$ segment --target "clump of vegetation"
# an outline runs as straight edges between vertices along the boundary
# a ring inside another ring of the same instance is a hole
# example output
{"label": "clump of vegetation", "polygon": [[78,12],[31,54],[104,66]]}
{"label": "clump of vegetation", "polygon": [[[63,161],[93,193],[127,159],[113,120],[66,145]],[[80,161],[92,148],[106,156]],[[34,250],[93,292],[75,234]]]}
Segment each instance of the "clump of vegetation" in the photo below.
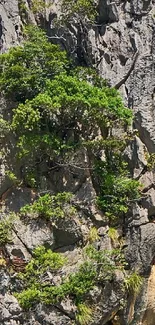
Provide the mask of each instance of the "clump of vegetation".
{"label": "clump of vegetation", "polygon": [[131,293],[137,293],[139,292],[143,282],[143,278],[136,272],[133,272],[132,274],[125,278],[125,286],[127,290]]}
{"label": "clump of vegetation", "polygon": [[1,139],[8,135],[10,131],[10,126],[8,121],[7,123],[7,121],[3,119],[2,115],[0,113],[0,139]]}
{"label": "clump of vegetation", "polygon": [[44,246],[39,246],[34,250],[33,255],[34,256],[28,264],[25,269],[25,273],[21,274],[21,278],[22,278],[30,284],[33,284],[37,279],[41,281],[43,280],[42,277],[46,272],[55,272],[61,268],[66,262],[66,260],[62,255],[53,252],[49,249],[46,250]]}
{"label": "clump of vegetation", "polygon": [[99,239],[98,231],[96,227],[91,227],[89,233],[88,234],[88,238],[87,239],[90,244],[91,244]]}
{"label": "clump of vegetation", "polygon": [[46,1],[44,0],[32,0],[31,5],[31,9],[34,14],[43,14],[47,8],[49,8],[51,6],[51,2],[50,4],[46,4]]}
{"label": "clump of vegetation", "polygon": [[89,325],[92,320],[93,316],[92,315],[92,310],[87,304],[83,303],[79,303],[77,306],[77,312],[76,319],[80,325]]}
{"label": "clump of vegetation", "polygon": [[24,21],[28,19],[28,10],[26,4],[24,0],[18,0],[18,7],[20,16],[23,21]]}
{"label": "clump of vegetation", "polygon": [[7,266],[6,265],[6,260],[5,259],[0,257],[0,268],[3,267]]}
{"label": "clump of vegetation", "polygon": [[0,223],[0,246],[4,246],[6,244],[11,242],[12,240],[11,241],[12,229],[13,225],[11,221],[12,220],[7,219],[9,220],[6,219],[5,220],[1,220]]}
{"label": "clump of vegetation", "polygon": [[64,261],[61,255],[57,253],[53,253],[50,249],[46,252],[45,248],[41,247],[37,248],[34,253],[34,257],[26,267],[25,273],[20,274],[24,284],[24,290],[16,295],[22,307],[28,309],[37,302],[41,302],[47,304],[55,304],[61,301],[68,296],[71,298],[77,307],[78,313],[76,317],[83,324],[87,324],[90,319],[90,308],[85,303],[89,292],[98,282],[103,283],[103,282],[113,278],[113,275],[116,269],[123,269],[124,261],[122,254],[118,250],[106,251],[98,251],[92,246],[88,246],[85,252],[85,260],[81,265],[76,273],[70,274],[67,278],[63,276],[61,285],[53,285],[50,282],[50,277],[45,277],[46,273],[49,275],[54,273],[64,265]]}
{"label": "clump of vegetation", "polygon": [[52,78],[56,75],[63,71],[68,64],[65,52],[60,50],[59,46],[54,45],[47,41],[45,33],[38,28],[34,26],[30,26],[25,29],[25,36],[26,40],[24,41],[23,46],[18,46],[11,48],[7,53],[0,55],[0,88],[8,98],[14,100],[18,102],[24,103],[26,99],[31,99],[39,93],[46,89],[46,84],[47,80]]}
{"label": "clump of vegetation", "polygon": [[106,150],[105,157],[105,161],[96,161],[95,170],[97,177],[100,189],[100,193],[97,199],[97,204],[104,212],[109,218],[111,222],[116,222],[121,217],[126,214],[132,201],[137,200],[140,196],[140,189],[141,185],[140,182],[131,178],[128,172],[127,166],[124,162],[124,160],[122,156],[123,152],[117,148],[111,152],[110,147]]}
{"label": "clump of vegetation", "polygon": [[82,20],[83,19],[87,19],[91,21],[93,21],[95,18],[97,14],[97,7],[94,1],[95,0],[79,0],[75,1],[69,0],[63,0],[62,5],[62,13],[63,18],[71,19],[72,18],[75,16]]}
{"label": "clump of vegetation", "polygon": [[118,241],[119,234],[118,233],[117,229],[116,229],[112,227],[110,227],[108,231],[108,235],[114,243]]}
{"label": "clump of vegetation", "polygon": [[[105,82],[95,74],[94,70],[86,69],[70,69],[71,65],[65,52],[61,51],[59,47],[48,42],[45,33],[36,27],[29,26],[25,32],[25,39],[23,46],[19,46],[10,49],[8,53],[0,55],[0,88],[6,97],[16,102],[17,106],[13,111],[13,116],[11,126],[13,132],[17,140],[17,150],[18,158],[22,159],[23,169],[25,165],[30,166],[32,170],[35,169],[35,164],[41,161],[46,163],[47,167],[52,166],[62,166],[69,163],[73,158],[77,148],[90,148],[95,157],[103,146],[110,147],[112,157],[114,149],[114,144],[119,143],[118,138],[110,139],[109,135],[113,125],[124,126],[130,123],[132,119],[132,113],[130,109],[125,108],[119,94],[115,89],[107,87]],[[129,184],[128,180],[117,179],[110,170],[113,187],[113,196],[114,188],[128,188],[125,193],[132,187],[133,183]],[[103,184],[101,192],[103,196],[107,191],[109,177],[107,171],[105,176],[105,170],[109,167],[100,165],[100,170],[104,171],[105,187],[103,191]],[[102,142],[94,140],[97,129],[101,131],[103,136]],[[37,186],[36,180],[33,176],[28,182],[33,185]],[[110,161],[109,153],[107,153],[107,166]],[[99,197],[100,204],[104,209],[104,204]],[[112,184],[109,190],[108,195],[112,186]]]}
{"label": "clump of vegetation", "polygon": [[155,154],[153,153],[149,154],[148,153],[146,157],[147,159],[147,168],[150,170],[154,170],[155,168]]}
{"label": "clump of vegetation", "polygon": [[16,176],[11,170],[7,170],[5,174],[7,175],[5,176],[9,176],[8,177],[14,184],[18,184],[19,182],[19,181]]}
{"label": "clump of vegetation", "polygon": [[53,218],[53,219],[62,218],[66,216],[70,216],[76,213],[76,211],[74,207],[70,205],[72,200],[73,196],[70,192],[63,192],[56,195],[54,195],[46,194],[42,196],[32,204],[28,205],[26,205],[20,209],[20,211],[21,215],[25,215],[29,214],[33,215],[34,214],[38,214],[38,216],[48,219]]}

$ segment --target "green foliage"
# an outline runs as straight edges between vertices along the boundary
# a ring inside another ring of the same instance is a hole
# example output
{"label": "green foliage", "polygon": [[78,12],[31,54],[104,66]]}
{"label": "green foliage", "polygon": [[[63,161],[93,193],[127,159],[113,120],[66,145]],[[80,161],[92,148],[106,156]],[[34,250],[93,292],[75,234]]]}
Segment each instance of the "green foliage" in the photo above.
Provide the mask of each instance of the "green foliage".
{"label": "green foliage", "polygon": [[97,14],[96,6],[94,0],[79,0],[75,1],[71,0],[63,0],[62,5],[62,9],[63,15],[62,15],[64,19],[70,19],[74,17],[75,15],[79,17],[81,19],[86,19],[86,18],[92,21],[94,20]]}
{"label": "green foliage", "polygon": [[66,261],[67,260],[60,255],[60,254],[52,252],[50,249],[46,250],[44,246],[39,246],[34,250],[33,255],[34,256],[28,264],[25,269],[25,273],[22,276],[28,283],[34,285],[32,284],[36,281],[34,280],[41,281],[41,277],[44,273],[48,271],[50,272],[54,272],[62,267]]}
{"label": "green foliage", "polygon": [[18,0],[18,7],[20,16],[23,21],[27,20],[28,16],[28,9],[26,5],[24,0]]}
{"label": "green foliage", "polygon": [[97,276],[98,282],[100,281],[102,282],[106,280],[107,281],[112,280],[115,270],[119,269],[123,271],[124,267],[126,264],[123,253],[122,253],[120,249],[107,250],[101,251],[97,251],[94,247],[90,245],[91,246],[87,246],[85,250],[87,255],[94,263],[93,264],[95,268],[96,266],[97,272]]}
{"label": "green foliage", "polygon": [[72,207],[70,206],[71,200],[73,196],[70,192],[63,192],[53,196],[49,195],[51,194],[46,194],[42,196],[32,204],[30,205],[26,205],[22,208],[21,208],[20,212],[22,215],[33,214],[37,213],[39,216],[47,219],[54,218],[54,219],[61,218],[75,214],[76,210]]}
{"label": "green foliage", "polygon": [[78,310],[76,317],[76,319],[80,325],[89,325],[92,319],[92,310],[89,306],[84,303],[79,303],[77,306],[77,312]]}
{"label": "green foliage", "polygon": [[110,227],[108,231],[108,235],[111,239],[113,242],[117,242],[119,234],[118,236],[118,234],[117,230],[114,228]]}
{"label": "green foliage", "polygon": [[127,213],[130,204],[132,200],[137,200],[140,196],[140,186],[141,184],[137,181],[132,179],[128,173],[127,166],[124,162],[122,149],[116,148],[111,150],[110,145],[105,151],[105,161],[96,161],[95,168],[95,172],[98,178],[98,182],[100,187],[100,194],[97,199],[97,204],[104,212],[108,216],[111,221],[115,221],[119,219],[123,215]]}
{"label": "green foliage", "polygon": [[92,124],[92,122],[100,123],[104,125],[108,120],[109,124],[111,119],[113,122],[118,118],[123,121],[131,121],[132,115],[131,111],[123,106],[121,98],[119,94],[115,89],[111,88],[94,86],[84,80],[79,80],[77,77],[69,76],[62,74],[54,79],[53,81],[47,83],[48,88],[48,92],[52,100],[52,107],[62,111],[64,116],[67,115],[67,117],[73,120],[74,115],[79,122],[86,123],[86,120]]}
{"label": "green foliage", "polygon": [[0,139],[4,138],[10,131],[10,126],[8,122],[4,119],[3,118],[1,114],[0,115]]}
{"label": "green foliage", "polygon": [[154,170],[155,168],[155,155],[153,152],[152,154],[148,154],[146,155],[147,161],[147,168],[150,170]]}
{"label": "green foliage", "polygon": [[1,91],[4,91],[5,95],[10,98],[19,102],[25,102],[26,99],[32,98],[44,89],[46,88],[46,81],[56,75],[63,71],[65,66],[67,65],[66,55],[64,51],[61,51],[59,47],[48,42],[45,33],[36,27],[29,26],[25,31],[26,40],[23,44],[23,46],[19,46],[11,48],[8,53],[2,54],[0,57],[0,87]]}
{"label": "green foliage", "polygon": [[15,295],[19,301],[20,305],[26,310],[30,309],[31,307],[35,305],[35,304],[40,302],[40,291],[34,286],[32,286],[32,287],[22,291],[20,294],[15,294]]}
{"label": "green foliage", "polygon": [[11,220],[7,219],[9,220],[1,220],[0,223],[0,246],[4,246],[6,244],[11,242],[12,226],[13,226]]}
{"label": "green foliage", "polygon": [[[9,52],[0,56],[0,88],[4,93],[7,98],[19,102],[17,106],[13,111],[13,116],[11,126],[17,141],[17,157],[23,160],[23,165],[31,165],[31,170],[33,170],[36,162],[40,161],[40,157],[47,165],[47,169],[53,163],[57,165],[67,164],[73,156],[76,149],[82,147],[88,147],[92,149],[93,153],[98,152],[103,145],[112,147],[117,142],[115,138],[111,141],[108,137],[108,132],[114,125],[123,126],[131,122],[132,118],[132,112],[123,105],[120,95],[115,89],[107,87],[105,81],[98,77],[94,70],[90,69],[75,69],[69,72],[69,62],[64,51],[61,51],[59,47],[48,42],[45,33],[36,27],[29,26],[25,32],[25,40],[22,46],[11,48]],[[36,178],[32,176],[26,178],[31,187],[37,186]],[[95,140],[95,133],[97,129],[101,131],[103,136],[102,142]],[[77,6],[83,6],[82,2],[78,1]],[[89,1],[84,3],[87,7]],[[125,187],[124,183],[121,187]]]}
{"label": "green foliage", "polygon": [[40,14],[45,12],[45,9],[50,7],[52,5],[50,4],[46,4],[46,1],[42,0],[32,0],[31,7],[32,12],[35,14],[38,14],[36,13]]}
{"label": "green foliage", "polygon": [[6,174],[11,181],[15,184],[19,183],[18,182],[18,180],[16,176],[12,171],[8,170],[7,169]]}
{"label": "green foliage", "polygon": [[88,235],[88,241],[90,244],[98,240],[99,238],[98,231],[95,227],[91,227]]}
{"label": "green foliage", "polygon": [[121,98],[116,90],[105,87],[99,88],[101,87],[94,86],[84,80],[80,80],[76,77],[63,74],[58,75],[52,81],[46,80],[46,92],[40,94],[30,101],[26,100],[25,104],[20,104],[17,109],[14,110],[14,114],[12,122],[12,127],[18,136],[18,141],[17,145],[19,149],[19,157],[24,157],[24,155],[36,155],[38,152],[38,156],[44,153],[51,159],[61,156],[66,155],[71,151],[85,139],[87,142],[93,131],[95,125],[96,127],[109,128],[111,124],[112,124],[119,119],[120,123],[125,124],[131,121],[132,115],[131,111],[123,106]]}
{"label": "green foliage", "polygon": [[98,251],[92,246],[88,246],[85,251],[85,261],[80,265],[79,270],[75,273],[71,274],[67,277],[62,278],[62,283],[59,285],[53,285],[50,283],[50,279],[45,279],[47,274],[55,272],[64,265],[64,260],[60,254],[54,253],[49,250],[47,251],[42,247],[37,248],[34,253],[34,257],[26,267],[25,273],[22,273],[20,276],[24,284],[24,290],[16,295],[22,307],[27,309],[34,304],[39,301],[46,304],[55,304],[61,301],[68,296],[70,297],[77,306],[78,311],[77,318],[81,324],[86,324],[90,319],[90,310],[85,304],[86,298],[90,290],[92,290],[94,286],[100,282],[111,280],[116,269],[123,269],[125,264],[123,256],[119,250],[105,251]]}
{"label": "green foliage", "polygon": [[125,279],[125,286],[127,290],[131,293],[138,293],[140,289],[143,282],[143,278],[136,272],[133,273]]}

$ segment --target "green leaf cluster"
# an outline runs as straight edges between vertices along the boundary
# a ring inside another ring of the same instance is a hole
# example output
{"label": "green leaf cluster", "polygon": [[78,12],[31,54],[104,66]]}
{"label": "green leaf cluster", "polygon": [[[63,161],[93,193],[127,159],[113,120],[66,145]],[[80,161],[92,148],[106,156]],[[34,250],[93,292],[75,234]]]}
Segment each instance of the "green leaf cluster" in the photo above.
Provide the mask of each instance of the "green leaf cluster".
{"label": "green leaf cluster", "polygon": [[[55,272],[62,267],[65,261],[60,254],[54,253],[50,250],[47,251],[42,247],[37,248],[34,252],[34,257],[26,267],[25,273],[19,274],[24,283],[24,290],[16,295],[22,307],[28,309],[37,302],[41,302],[47,304],[55,304],[61,301],[68,296],[70,297],[77,306],[78,310],[78,314],[77,317],[82,319],[85,313],[82,309],[86,306],[81,306],[86,300],[88,294],[98,282],[102,283],[105,281],[112,280],[115,269],[123,269],[124,265],[124,260],[123,256],[119,250],[103,251],[98,252],[93,246],[88,246],[85,252],[85,261],[80,266],[78,271],[66,277],[64,276],[60,285],[53,285],[50,283],[50,279],[45,279],[46,274]],[[90,317],[89,313],[86,313]]]}
{"label": "green leaf cluster", "polygon": [[4,138],[5,137],[9,134],[10,130],[10,124],[4,119],[3,118],[1,114],[0,115],[0,139]]}
{"label": "green leaf cluster", "polygon": [[123,156],[123,150],[110,150],[110,147],[105,150],[105,161],[96,161],[95,166],[95,172],[98,178],[99,188],[100,188],[99,195],[97,199],[97,204],[109,218],[112,221],[116,222],[119,218],[127,213],[131,202],[139,198],[140,196],[140,182],[131,178],[128,172],[127,165],[124,161]]}
{"label": "green leaf cluster", "polygon": [[66,52],[60,50],[59,46],[50,43],[47,40],[45,33],[36,27],[29,26],[25,31],[26,39],[22,46],[17,46],[10,49],[8,53],[2,54],[0,57],[0,89],[4,92],[7,97],[19,102],[25,102],[26,99],[31,99],[46,88],[46,82],[48,78],[52,78],[56,75],[63,71],[67,64]]}
{"label": "green leaf cluster", "polygon": [[77,306],[77,312],[76,319],[80,325],[89,325],[93,317],[92,314],[92,310],[87,304],[83,303],[79,303]]}
{"label": "green leaf cluster", "polygon": [[62,218],[66,216],[70,216],[76,213],[76,212],[75,208],[70,205],[71,204],[71,200],[74,196],[69,192],[61,192],[63,193],[59,193],[56,195],[45,194],[45,195],[39,197],[39,199],[34,202],[34,203],[30,205],[26,205],[20,209],[20,211],[21,215],[25,215],[29,214],[33,216],[33,214],[37,214],[39,216],[43,218],[48,219],[52,218],[53,219]]}
{"label": "green leaf cluster", "polygon": [[0,223],[0,246],[4,246],[6,244],[11,242],[12,229],[12,225],[13,226],[11,221],[6,219],[7,220],[1,220]]}
{"label": "green leaf cluster", "polygon": [[66,260],[62,255],[53,252],[49,249],[46,250],[44,246],[39,246],[34,250],[33,255],[34,256],[28,264],[25,269],[25,273],[22,274],[23,279],[29,283],[29,284],[33,284],[35,280],[39,282],[42,281],[42,276],[43,276],[45,272],[49,271],[50,272],[54,272],[58,270],[63,266],[66,261]]}
{"label": "green leaf cluster", "polygon": [[75,0],[77,1],[69,0],[63,0],[61,8],[62,8],[62,17],[65,19],[70,19],[74,17],[75,15],[79,17],[81,20],[86,18],[89,20],[93,21],[95,18],[97,14],[97,7],[94,0]]}
{"label": "green leaf cluster", "polygon": [[51,6],[51,2],[50,4],[45,3],[47,2],[43,0],[32,0],[31,3],[31,9],[34,14],[43,14],[47,8],[49,8]]}
{"label": "green leaf cluster", "polygon": [[136,272],[133,272],[132,274],[127,277],[126,276],[125,282],[125,286],[128,291],[133,294],[133,293],[137,293],[139,292],[143,282],[143,278]]}

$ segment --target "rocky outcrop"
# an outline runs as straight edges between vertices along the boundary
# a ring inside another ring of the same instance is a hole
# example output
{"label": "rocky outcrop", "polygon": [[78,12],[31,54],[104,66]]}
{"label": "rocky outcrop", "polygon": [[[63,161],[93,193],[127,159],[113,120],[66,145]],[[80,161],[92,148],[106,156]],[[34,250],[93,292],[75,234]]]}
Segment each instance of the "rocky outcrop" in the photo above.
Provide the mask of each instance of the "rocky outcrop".
{"label": "rocky outcrop", "polygon": [[[123,293],[118,290],[117,285],[122,278],[122,274],[117,274],[114,284],[103,290],[97,287],[92,296],[98,306],[98,311],[95,315],[95,324],[107,324],[110,319],[119,317],[121,325],[154,325],[155,321],[154,290],[155,225],[152,218],[155,213],[155,195],[154,172],[149,170],[147,156],[155,151],[155,75],[154,71],[155,49],[155,13],[153,0],[140,0],[120,1],[100,0],[98,4],[99,16],[97,23],[92,26],[92,24],[79,25],[76,20],[65,27],[57,29],[52,18],[59,14],[59,1],[55,1],[51,7],[45,8],[44,12],[37,13],[31,12],[31,1],[23,0],[24,6],[22,10],[18,2],[14,0],[1,0],[0,5],[0,53],[6,52],[10,46],[14,46],[20,43],[22,38],[22,30],[24,22],[38,23],[47,29],[49,37],[68,51],[72,50],[71,56],[82,64],[96,67],[100,75],[107,80],[110,85],[119,89],[126,105],[134,112],[135,116],[133,127],[136,131],[135,139],[125,150],[124,155],[129,165],[130,172],[135,179],[139,179],[143,185],[141,198],[134,203],[124,223],[123,233],[125,241],[125,255],[131,269],[140,271],[145,279],[141,293],[135,297],[132,303],[128,299],[128,306],[123,309]],[[13,242],[7,246],[7,252],[11,261],[15,256],[29,260],[33,248],[39,245],[45,244],[49,247],[64,251],[72,258],[72,253],[75,249],[76,244],[86,240],[90,227],[95,224],[97,228],[106,226],[106,221],[101,212],[96,210],[93,201],[96,194],[91,176],[88,170],[78,169],[71,166],[72,173],[68,173],[68,167],[60,166],[57,170],[51,171],[47,178],[42,178],[42,191],[45,186],[53,192],[63,189],[75,193],[77,201],[84,197],[87,205],[79,210],[80,218],[69,220],[63,220],[59,224],[50,226],[40,220],[33,220],[25,224],[18,220]],[[33,324],[69,324],[73,324],[73,320],[70,314],[72,306],[62,308],[37,306],[37,309],[29,314],[24,314],[13,296],[6,291],[12,286],[12,282],[6,270],[2,270],[0,280],[2,284],[0,303],[0,317],[2,325]],[[20,187],[16,189],[4,175],[5,164],[2,160],[1,185],[2,202],[2,208],[6,214],[6,209],[17,211],[25,204],[34,200],[36,194],[29,189]],[[102,237],[102,246],[108,249],[111,242],[106,232]],[[79,154],[77,160],[83,161],[87,158],[84,152]],[[119,315],[115,315],[120,309],[120,300],[122,304],[122,311]],[[76,256],[75,261],[81,258],[79,251]],[[7,106],[2,103],[0,110]]]}

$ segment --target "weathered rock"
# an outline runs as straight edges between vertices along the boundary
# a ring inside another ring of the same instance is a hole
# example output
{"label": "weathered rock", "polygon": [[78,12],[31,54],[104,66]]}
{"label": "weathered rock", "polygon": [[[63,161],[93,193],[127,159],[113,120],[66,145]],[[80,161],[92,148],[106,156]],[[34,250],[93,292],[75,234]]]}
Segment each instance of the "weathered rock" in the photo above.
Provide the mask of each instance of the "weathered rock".
{"label": "weathered rock", "polygon": [[[146,158],[147,154],[147,150],[145,146],[140,139],[136,136],[135,137],[133,141],[131,141],[131,142],[125,150],[124,153],[125,158],[129,165],[130,170],[134,178],[138,178],[140,176],[144,169],[147,165],[147,160]],[[143,185],[143,180],[140,180],[142,183]],[[148,178],[147,176],[146,178]]]}
{"label": "weathered rock", "polygon": [[76,244],[83,239],[82,233],[78,219],[72,217],[68,217],[66,218],[61,218],[58,220],[53,228],[54,242],[54,247],[57,248],[71,245]]}
{"label": "weathered rock", "polygon": [[15,230],[12,237],[13,245],[8,244],[7,247],[8,252],[9,252],[11,257],[13,258],[14,256],[23,258],[24,259],[29,260],[31,256],[31,253],[35,247],[42,245],[49,247],[53,248],[52,247],[54,243],[54,239],[52,230],[49,227],[45,220],[39,219],[34,219],[30,220],[26,223],[24,223],[20,220],[19,219],[15,222],[15,226],[14,228]]}

